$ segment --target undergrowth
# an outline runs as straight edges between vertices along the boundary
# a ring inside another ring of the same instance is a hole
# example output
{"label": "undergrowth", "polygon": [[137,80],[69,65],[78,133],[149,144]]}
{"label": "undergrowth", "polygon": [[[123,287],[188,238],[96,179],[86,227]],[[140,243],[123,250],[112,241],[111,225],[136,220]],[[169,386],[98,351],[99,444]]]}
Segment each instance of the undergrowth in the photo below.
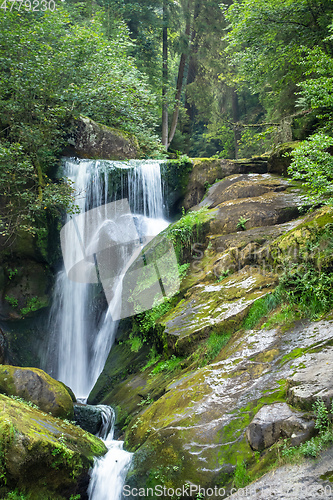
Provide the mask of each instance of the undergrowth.
{"label": "undergrowth", "polygon": [[[309,457],[316,458],[323,449],[333,442],[333,428],[332,423],[329,418],[329,412],[322,400],[318,400],[313,404],[313,409],[316,418],[315,427],[318,431],[318,434],[299,446],[295,447],[288,446],[289,439],[284,440],[284,442],[281,454],[288,461],[297,461],[302,457]],[[333,411],[333,402],[332,400],[331,409],[331,414]]]}
{"label": "undergrowth", "polygon": [[268,321],[264,326],[267,327],[283,323],[289,320],[304,317],[316,320],[333,308],[333,264],[332,260],[333,248],[333,224],[329,223],[321,230],[316,229],[299,249],[298,262],[284,261],[284,272],[279,276],[279,284],[273,293],[258,300],[253,304],[243,323],[243,328],[250,329],[256,326],[260,320],[269,314],[281,304],[281,307]]}
{"label": "undergrowth", "polygon": [[167,236],[172,242],[179,262],[181,261],[186,251],[190,251],[192,243],[200,241],[201,236],[202,226],[206,219],[206,215],[210,214],[208,207],[203,207],[198,210],[185,213],[184,208],[182,217],[168,228],[167,232]]}

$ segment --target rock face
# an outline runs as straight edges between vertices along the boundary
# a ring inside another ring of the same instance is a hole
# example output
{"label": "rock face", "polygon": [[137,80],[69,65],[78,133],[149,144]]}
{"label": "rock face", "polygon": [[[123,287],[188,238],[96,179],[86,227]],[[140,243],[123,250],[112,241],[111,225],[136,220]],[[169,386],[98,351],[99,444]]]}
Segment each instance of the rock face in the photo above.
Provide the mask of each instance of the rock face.
{"label": "rock face", "polygon": [[[332,484],[333,474],[333,447],[325,451],[317,460],[304,460],[301,464],[287,465],[283,466],[270,472],[257,481],[251,484],[245,488],[248,498],[262,499],[273,498],[276,500],[284,500],[291,498],[302,500],[313,500],[317,498],[332,498],[333,494],[333,488]],[[240,497],[236,494],[229,497],[234,500]]]}
{"label": "rock face", "polygon": [[322,399],[325,403],[328,409],[330,409],[330,404],[333,399],[333,384],[332,375],[330,369],[333,363],[333,347],[326,347],[322,352],[314,353],[308,353],[303,356],[304,363],[304,367],[300,369],[287,380],[289,388],[288,391],[288,398],[291,404],[307,410],[311,409],[314,402],[318,399]]}
{"label": "rock face", "polygon": [[249,160],[221,160],[199,159],[193,161],[193,168],[189,180],[187,190],[183,204],[186,210],[200,203],[205,193],[207,185],[213,184],[217,180],[236,174],[258,173],[261,174],[267,172],[267,158],[261,157],[259,158],[253,158]]}
{"label": "rock face", "polygon": [[[135,452],[127,483],[136,487],[153,487],[161,482],[172,487],[180,487],[186,483],[210,487],[220,484],[231,490],[238,464],[245,462],[251,478],[258,475],[257,454],[261,449],[265,465],[276,461],[277,440],[288,438],[295,445],[312,435],[314,414],[304,415],[288,404],[311,410],[312,403],[318,395],[328,399],[332,397],[323,365],[330,366],[329,356],[333,334],[333,320],[329,317],[315,324],[305,320],[282,328],[265,324],[272,295],[281,271],[307,257],[308,244],[316,230],[333,222],[333,209],[325,208],[300,217],[300,186],[283,178],[260,172],[249,174],[245,162],[206,161],[194,164],[187,201],[194,211],[206,206],[200,232],[193,229],[192,247],[188,262],[189,268],[178,295],[154,320],[141,349],[136,353],[132,351],[131,340],[144,325],[139,321],[132,328],[130,324],[118,333],[117,344],[111,352],[104,371],[89,398],[90,402],[116,405],[118,426],[125,434],[125,447]],[[261,322],[256,329],[244,329],[248,318],[257,315]],[[300,391],[308,391],[311,378],[319,378],[312,386],[312,395],[307,392],[308,407],[301,400]],[[331,263],[332,253],[321,251],[318,255],[318,263]],[[254,162],[251,169],[262,169],[264,164]],[[319,358],[322,366],[314,374],[315,364]],[[209,187],[205,183],[213,183],[217,177],[223,179]],[[157,351],[150,347],[154,341]],[[313,369],[309,363],[312,355]]]}
{"label": "rock face", "polygon": [[43,411],[51,414],[56,417],[73,418],[73,403],[70,395],[63,384],[55,380],[43,371],[36,368],[22,368],[6,365],[0,365],[0,393],[10,396],[17,396],[36,405]]}
{"label": "rock face", "polygon": [[246,436],[252,449],[261,451],[269,447],[281,438],[291,438],[291,445],[296,446],[310,438],[314,430],[314,420],[309,420],[304,418],[304,413],[292,411],[286,403],[277,403],[272,405],[264,405],[256,415],[246,430]]}
{"label": "rock face", "polygon": [[[126,132],[99,124],[88,118],[82,116],[75,122],[75,130],[68,142],[73,149],[76,156],[83,158],[118,160],[133,159],[138,157],[139,153],[139,146],[136,138],[132,135]],[[70,153],[70,151],[64,153]]]}
{"label": "rock face", "polygon": [[74,419],[77,425],[78,425],[83,429],[95,435],[98,434],[102,424],[102,411],[99,407],[90,405],[78,404],[74,404]]}
{"label": "rock face", "polygon": [[268,160],[268,172],[286,176],[288,171],[288,168],[291,162],[290,152],[297,147],[300,143],[296,141],[294,142],[290,142],[277,146],[270,156]]}
{"label": "rock face", "polygon": [[16,489],[22,493],[29,492],[29,497],[38,500],[52,499],[65,500],[77,494],[84,494],[85,490],[84,486],[89,479],[88,472],[93,463],[94,456],[100,456],[106,453],[106,448],[103,442],[94,436],[71,424],[58,419],[20,402],[0,394],[0,437],[1,447],[0,470],[0,498],[6,498],[6,492]]}

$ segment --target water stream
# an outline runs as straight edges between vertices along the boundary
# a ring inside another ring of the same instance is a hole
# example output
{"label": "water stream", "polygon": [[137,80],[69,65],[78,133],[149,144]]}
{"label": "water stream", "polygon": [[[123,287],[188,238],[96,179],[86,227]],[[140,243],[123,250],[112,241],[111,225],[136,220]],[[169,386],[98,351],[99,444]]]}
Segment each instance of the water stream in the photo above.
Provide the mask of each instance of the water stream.
{"label": "water stream", "polygon": [[[164,216],[163,195],[160,166],[158,161],[135,161],[131,163],[69,159],[64,164],[63,175],[71,180],[75,189],[77,205],[81,213],[76,216],[69,215],[62,231],[62,249],[65,266],[57,275],[49,323],[51,339],[48,351],[47,368],[50,374],[70,387],[78,399],[86,400],[102,370],[114,340],[119,321],[122,316],[123,283],[126,272],[141,251],[147,236],[152,237],[169,225]],[[123,450],[123,442],[113,440],[114,413],[110,407],[103,407],[105,426],[101,436],[110,451],[95,463],[88,492],[90,500],[117,500],[121,498],[121,490],[131,459],[131,454]],[[109,259],[105,261],[105,252],[111,245],[114,250],[112,267]],[[129,244],[134,233],[138,235],[139,244]],[[101,311],[101,295],[103,307]]]}

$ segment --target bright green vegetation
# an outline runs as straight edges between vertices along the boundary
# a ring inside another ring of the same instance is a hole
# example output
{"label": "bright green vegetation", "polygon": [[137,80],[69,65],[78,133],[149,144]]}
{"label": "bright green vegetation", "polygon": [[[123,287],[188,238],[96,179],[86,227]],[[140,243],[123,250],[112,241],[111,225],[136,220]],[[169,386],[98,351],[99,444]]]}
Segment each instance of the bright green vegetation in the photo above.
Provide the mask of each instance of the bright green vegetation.
{"label": "bright green vegetation", "polygon": [[240,217],[237,224],[237,228],[238,230],[242,230],[245,231],[246,229],[246,222],[250,219],[243,218],[245,217]]}
{"label": "bright green vegetation", "polygon": [[308,189],[307,196],[312,201],[333,205],[333,189],[332,185],[333,171],[333,156],[329,153],[330,148],[333,144],[333,138],[323,133],[318,133],[311,136],[291,152],[292,162],[289,168],[289,172],[294,179],[301,180]]}
{"label": "bright green vegetation", "polygon": [[288,447],[288,441],[285,439],[282,450],[282,456],[288,461],[299,461],[301,456],[316,458],[322,450],[328,447],[333,441],[333,430],[332,423],[329,418],[329,412],[333,413],[333,400],[329,411],[322,400],[317,400],[312,407],[316,418],[315,425],[316,430],[317,428],[318,434],[309,440],[297,447]]}
{"label": "bright green vegetation", "polygon": [[167,236],[172,242],[174,246],[178,260],[181,261],[188,253],[191,249],[191,244],[200,241],[202,236],[201,233],[203,224],[211,217],[209,209],[205,207],[203,207],[198,210],[185,213],[183,209],[183,214],[181,218],[167,229]]}
{"label": "bright green vegetation", "polygon": [[211,332],[208,339],[207,338],[206,345],[205,362],[209,362],[215,359],[222,349],[227,344],[231,337],[231,333],[219,334],[215,332]]}
{"label": "bright green vegetation", "polygon": [[15,8],[1,17],[0,55],[0,191],[4,196],[1,234],[10,237],[22,230],[43,236],[48,218],[59,215],[60,211],[72,206],[71,187],[61,182],[52,182],[51,178],[75,118],[81,114],[91,117],[103,124],[123,129],[142,138],[141,145],[143,150],[154,143],[152,129],[155,125],[155,98],[150,90],[145,77],[137,69],[134,62],[128,54],[131,46],[127,29],[121,21],[114,22],[111,39],[106,36],[101,12],[90,18],[80,18],[79,11],[65,5],[57,5],[56,12],[34,13],[23,9],[18,13]]}

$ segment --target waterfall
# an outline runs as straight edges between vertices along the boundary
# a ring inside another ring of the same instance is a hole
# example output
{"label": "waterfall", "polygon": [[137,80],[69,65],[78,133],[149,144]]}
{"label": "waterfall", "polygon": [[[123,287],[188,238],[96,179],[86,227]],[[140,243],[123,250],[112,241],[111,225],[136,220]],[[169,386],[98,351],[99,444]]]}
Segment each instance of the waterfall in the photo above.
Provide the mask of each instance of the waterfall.
{"label": "waterfall", "polygon": [[[72,389],[78,399],[86,399],[104,367],[105,362],[113,343],[122,309],[123,279],[129,266],[143,247],[127,244],[132,233],[138,234],[138,238],[143,241],[146,235],[155,236],[169,224],[164,217],[163,192],[159,162],[155,160],[143,161],[119,162],[68,159],[64,162],[63,175],[71,180],[76,194],[76,203],[81,213],[77,216],[68,215],[64,228],[65,236],[62,248],[65,263],[70,263],[57,275],[49,322],[51,340],[48,352],[47,369],[52,376],[62,381]],[[114,245],[117,262],[115,276],[108,276],[103,280],[104,274],[100,272],[108,306],[103,312],[101,317],[96,317],[96,295],[101,293],[101,281],[93,277],[96,273],[96,269],[110,271],[109,261],[103,261],[103,252],[97,252],[97,247],[111,240]]]}
{"label": "waterfall", "polygon": [[113,440],[114,422],[115,418],[114,411],[110,407],[99,405],[103,412],[102,414],[103,422],[102,428],[99,434],[104,441],[108,449],[107,453],[104,457],[95,460],[95,464],[91,474],[91,478],[88,489],[89,500],[120,500],[122,497],[122,489],[131,461],[132,454],[123,450],[123,442],[119,441]]}

